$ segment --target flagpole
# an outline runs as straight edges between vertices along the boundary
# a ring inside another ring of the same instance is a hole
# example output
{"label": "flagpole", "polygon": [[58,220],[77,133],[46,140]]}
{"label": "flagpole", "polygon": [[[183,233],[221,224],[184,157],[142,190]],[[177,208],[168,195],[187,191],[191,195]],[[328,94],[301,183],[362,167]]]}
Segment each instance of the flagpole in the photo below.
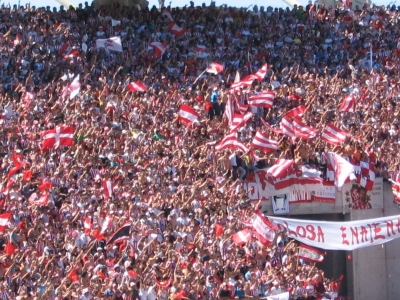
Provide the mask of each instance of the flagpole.
{"label": "flagpole", "polygon": [[194,84],[198,81],[203,74],[208,70],[208,66],[195,80],[193,83]]}

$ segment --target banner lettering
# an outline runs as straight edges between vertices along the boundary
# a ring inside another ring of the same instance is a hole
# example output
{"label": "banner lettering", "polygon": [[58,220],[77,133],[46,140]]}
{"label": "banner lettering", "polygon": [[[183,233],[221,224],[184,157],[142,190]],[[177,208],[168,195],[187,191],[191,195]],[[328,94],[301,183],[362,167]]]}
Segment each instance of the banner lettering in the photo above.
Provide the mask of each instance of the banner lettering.
{"label": "banner lettering", "polygon": [[308,220],[291,219],[269,216],[270,221],[281,230],[286,230],[289,237],[293,238],[305,244],[322,249],[331,250],[344,250],[349,251],[385,243],[400,237],[400,215],[373,219],[357,221],[341,222],[314,221]]}

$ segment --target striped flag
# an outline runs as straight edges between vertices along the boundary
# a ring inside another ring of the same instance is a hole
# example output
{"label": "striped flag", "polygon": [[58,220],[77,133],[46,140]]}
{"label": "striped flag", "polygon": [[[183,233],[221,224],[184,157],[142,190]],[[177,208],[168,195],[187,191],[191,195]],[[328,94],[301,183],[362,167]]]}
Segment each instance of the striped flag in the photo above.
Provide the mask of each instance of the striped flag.
{"label": "striped flag", "polygon": [[218,74],[224,71],[224,66],[221,64],[215,62],[211,64],[206,70],[206,72],[214,74]]}
{"label": "striped flag", "polygon": [[231,89],[235,90],[241,88],[249,86],[251,86],[254,80],[258,78],[254,75],[248,75],[242,80],[231,85]]}
{"label": "striped flag", "polygon": [[294,164],[294,160],[290,159],[289,160],[285,159],[279,159],[278,162],[267,170],[267,174],[275,178],[283,178],[287,176],[288,172],[292,169]]}
{"label": "striped flag", "polygon": [[271,108],[273,105],[275,96],[274,92],[267,92],[259,94],[251,96],[250,96],[248,100],[248,104],[255,107],[260,107]]}
{"label": "striped flag", "polygon": [[174,22],[170,22],[169,27],[170,30],[172,34],[176,35],[178,37],[182,36],[183,34],[187,32],[187,29],[182,28],[177,25],[178,24]]}
{"label": "striped flag", "polygon": [[189,126],[193,124],[194,123],[198,122],[199,115],[194,108],[191,107],[187,105],[181,105],[180,107],[178,119],[184,124],[187,126]]}
{"label": "striped flag", "polygon": [[279,149],[279,144],[277,141],[269,139],[268,136],[263,133],[259,130],[257,130],[257,132],[253,139],[252,144],[253,147],[261,150],[267,153],[273,151],[275,151]]}
{"label": "striped flag", "polygon": [[111,180],[102,180],[103,193],[106,199],[108,199],[113,197],[113,184]]}
{"label": "striped flag", "polygon": [[138,81],[129,83],[127,86],[128,89],[132,92],[136,91],[140,92],[144,92],[148,89],[147,88],[139,79]]}
{"label": "striped flag", "polygon": [[107,245],[111,244],[115,244],[123,241],[129,239],[131,225],[130,223],[126,223],[120,227],[112,236],[107,242]]}
{"label": "striped flag", "polygon": [[307,109],[307,107],[303,105],[302,105],[288,111],[285,115],[286,118],[293,118],[298,116],[302,116]]}
{"label": "striped flag", "polygon": [[235,244],[238,245],[242,245],[247,243],[247,242],[252,240],[252,232],[250,229],[246,228],[246,229],[240,231],[232,235],[232,239]]}
{"label": "striped flag", "polygon": [[249,112],[247,114],[243,115],[239,114],[235,114],[233,117],[232,123],[230,127],[231,132],[234,131],[235,131],[240,127],[246,123],[249,119],[253,117],[253,113]]}
{"label": "striped flag", "polygon": [[284,134],[288,136],[293,140],[296,138],[295,134],[295,130],[293,127],[292,121],[285,117],[283,117],[280,123],[280,131]]}
{"label": "striped flag", "polygon": [[249,150],[245,145],[238,140],[236,131],[224,137],[221,141],[216,144],[215,148],[218,152],[219,151],[226,149],[231,149],[235,150],[238,149],[245,153],[247,153]]}
{"label": "striped flag", "polygon": [[224,116],[226,116],[226,117],[228,121],[228,125],[231,126],[233,119],[233,105],[232,96],[230,95],[228,95],[228,99],[225,107]]}
{"label": "striped flag", "polygon": [[264,127],[273,132],[279,134],[283,134],[283,133],[279,128],[275,128],[270,125],[264,120],[261,117],[260,119],[261,123],[265,126]]}
{"label": "striped flag", "polygon": [[1,214],[0,217],[0,232],[3,232],[8,223],[9,220],[12,214],[11,212],[6,212],[8,213]]}
{"label": "striped flag", "polygon": [[292,123],[293,124],[293,128],[295,132],[295,135],[298,137],[306,139],[312,138],[316,136],[318,132],[317,129],[316,129],[305,124],[299,119],[297,118],[295,118]]}
{"label": "striped flag", "polygon": [[346,132],[341,130],[332,124],[328,123],[327,122],[324,129],[321,134],[321,139],[327,142],[328,143],[335,145],[340,145],[345,141],[349,134]]}
{"label": "striped flag", "polygon": [[346,96],[348,97],[343,98],[342,102],[339,108],[339,111],[350,112],[354,112],[355,110],[355,106],[356,102],[354,96],[352,95]]}
{"label": "striped flag", "polygon": [[268,64],[264,64],[261,69],[258,70],[254,75],[257,79],[257,80],[261,82],[265,77],[267,72],[268,66]]}

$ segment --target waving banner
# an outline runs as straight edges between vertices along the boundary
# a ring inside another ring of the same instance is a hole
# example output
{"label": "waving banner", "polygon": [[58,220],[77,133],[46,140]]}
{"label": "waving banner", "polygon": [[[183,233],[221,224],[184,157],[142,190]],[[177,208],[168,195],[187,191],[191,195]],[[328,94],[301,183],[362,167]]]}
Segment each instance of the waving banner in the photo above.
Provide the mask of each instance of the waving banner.
{"label": "waving banner", "polygon": [[344,250],[349,251],[385,243],[400,237],[400,215],[387,217],[363,220],[359,221],[339,222],[315,221],[309,220],[289,219],[269,216],[268,219],[280,230],[286,230],[289,237],[293,238],[307,245],[313,246],[318,248],[330,250]]}

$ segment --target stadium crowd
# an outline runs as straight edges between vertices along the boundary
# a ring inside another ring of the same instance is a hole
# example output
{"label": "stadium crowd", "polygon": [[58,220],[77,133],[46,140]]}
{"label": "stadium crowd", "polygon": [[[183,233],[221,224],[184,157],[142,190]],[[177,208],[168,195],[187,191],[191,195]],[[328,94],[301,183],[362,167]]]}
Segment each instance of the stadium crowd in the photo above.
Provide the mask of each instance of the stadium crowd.
{"label": "stadium crowd", "polygon": [[[272,245],[265,247],[256,240],[237,245],[231,238],[259,206],[247,203],[242,181],[255,169],[273,165],[278,157],[293,158],[300,162],[324,165],[324,153],[332,151],[359,161],[364,160],[374,163],[377,173],[386,178],[398,171],[399,127],[399,8],[372,5],[327,7],[311,3],[304,7],[281,9],[250,7],[246,9],[212,5],[165,9],[109,6],[98,9],[87,3],[75,8],[0,7],[0,40],[1,172],[2,192],[0,196],[2,213],[12,212],[8,223],[2,223],[0,278],[0,299],[229,299],[257,299],[288,292],[292,299],[321,299],[338,290],[339,280],[329,280],[311,263],[297,258],[297,245],[282,233]],[[240,140],[248,146],[259,128],[279,143],[280,150],[268,152],[215,151],[214,145],[230,132],[226,116],[226,102],[234,96],[234,109],[243,108],[254,113],[251,119],[239,128]],[[278,128],[285,112],[302,105],[307,107],[301,121],[320,130],[327,121],[350,134],[342,145],[330,145],[318,137],[294,140],[270,128]],[[72,146],[57,145],[43,150],[43,132],[62,125],[74,127],[74,142]],[[246,107],[249,96],[271,90],[275,93],[273,108]],[[264,79],[235,90],[231,88],[238,73],[242,79],[266,65],[267,69]],[[198,122],[187,127],[179,121],[178,112],[182,104],[193,107],[199,114]],[[96,39],[121,36],[123,52],[108,51],[96,47]],[[354,111],[339,111],[342,99],[350,95],[356,99]],[[79,74],[80,92],[72,98],[65,93]],[[214,61],[225,67],[219,74],[202,73]],[[141,82],[147,87],[145,92],[133,91],[127,87],[131,82]],[[130,225],[128,240],[115,243],[128,221]],[[157,42],[167,47],[162,56],[149,44]],[[170,26],[172,20],[183,33],[172,34]]]}

